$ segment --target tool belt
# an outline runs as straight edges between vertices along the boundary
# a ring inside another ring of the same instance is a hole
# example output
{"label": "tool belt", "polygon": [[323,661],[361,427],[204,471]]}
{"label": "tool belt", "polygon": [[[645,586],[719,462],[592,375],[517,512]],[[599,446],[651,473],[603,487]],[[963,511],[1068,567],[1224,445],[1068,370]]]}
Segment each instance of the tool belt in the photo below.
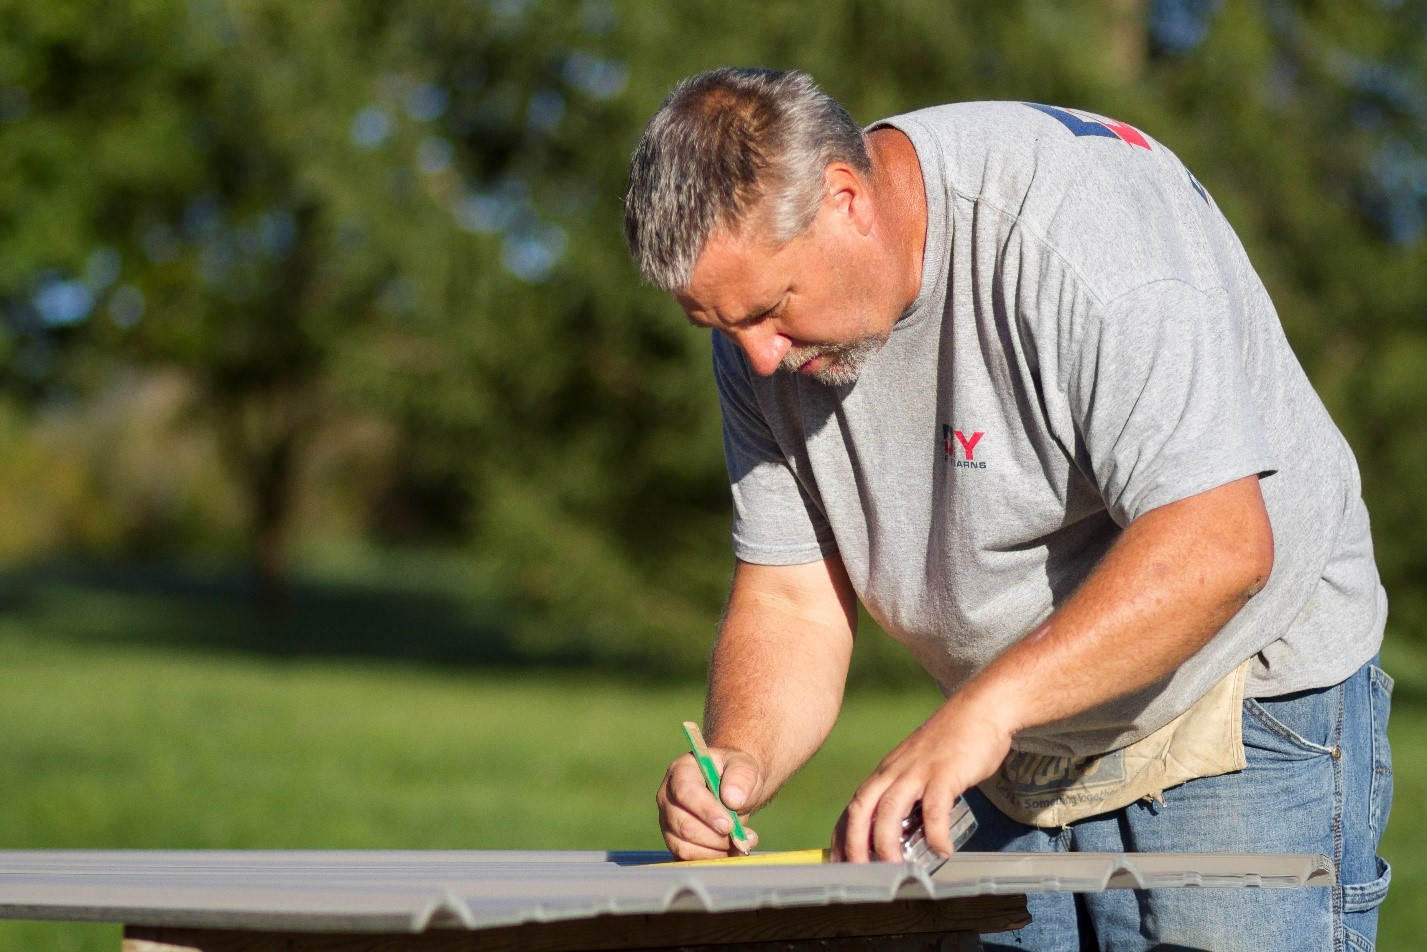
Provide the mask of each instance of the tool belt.
{"label": "tool belt", "polygon": [[1246,765],[1242,734],[1242,703],[1249,662],[1245,661],[1187,710],[1151,734],[1123,748],[1100,755],[1080,757],[1060,757],[1012,750],[996,774],[979,784],[979,788],[1004,814],[1021,823],[1046,828],[1058,828],[1082,819],[1114,810],[1142,799],[1163,802],[1162,792],[1190,780],[1242,770]]}

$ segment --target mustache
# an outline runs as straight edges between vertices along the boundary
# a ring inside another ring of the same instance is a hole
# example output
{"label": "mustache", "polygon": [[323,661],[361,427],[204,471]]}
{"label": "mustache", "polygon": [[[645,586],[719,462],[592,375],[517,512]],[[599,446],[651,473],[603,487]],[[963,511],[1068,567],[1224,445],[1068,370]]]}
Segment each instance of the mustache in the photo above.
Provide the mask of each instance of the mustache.
{"label": "mustache", "polygon": [[880,350],[887,341],[889,335],[872,335],[844,344],[830,344],[808,345],[791,349],[780,363],[780,370],[796,374],[805,363],[820,357],[830,358],[826,365],[812,372],[813,379],[828,385],[842,385],[849,384],[856,380],[867,361]]}
{"label": "mustache", "polygon": [[796,372],[801,367],[809,361],[827,355],[835,361],[854,356],[861,356],[873,353],[886,343],[887,337],[878,335],[862,338],[843,344],[815,344],[791,348],[780,363],[780,369]]}
{"label": "mustache", "polygon": [[810,345],[791,348],[781,362],[780,369],[792,372],[798,371],[804,364],[819,357],[830,356],[835,360],[857,348],[859,343],[836,345]]}

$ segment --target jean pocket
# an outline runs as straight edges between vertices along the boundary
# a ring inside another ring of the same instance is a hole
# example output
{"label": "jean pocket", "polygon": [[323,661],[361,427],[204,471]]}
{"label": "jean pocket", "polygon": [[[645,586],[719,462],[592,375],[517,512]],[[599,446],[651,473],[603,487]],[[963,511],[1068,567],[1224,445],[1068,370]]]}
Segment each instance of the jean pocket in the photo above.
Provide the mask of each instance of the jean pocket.
{"label": "jean pocket", "polygon": [[1372,768],[1369,825],[1375,843],[1380,838],[1388,820],[1393,795],[1394,781],[1390,747],[1387,732],[1394,680],[1380,668],[1374,665],[1370,669],[1370,712],[1372,731]]}
{"label": "jean pocket", "polygon": [[1387,894],[1391,878],[1391,866],[1379,856],[1377,860],[1378,877],[1371,882],[1359,884],[1344,884],[1340,887],[1343,901],[1343,910],[1344,914],[1370,911],[1380,905]]}
{"label": "jean pocket", "polygon": [[1342,710],[1342,685],[1268,698],[1249,698],[1244,701],[1244,742],[1246,746],[1254,747],[1293,757],[1332,755],[1336,746]]}
{"label": "jean pocket", "polygon": [[1375,952],[1376,947],[1374,942],[1351,928],[1344,928],[1345,948],[1350,952]]}

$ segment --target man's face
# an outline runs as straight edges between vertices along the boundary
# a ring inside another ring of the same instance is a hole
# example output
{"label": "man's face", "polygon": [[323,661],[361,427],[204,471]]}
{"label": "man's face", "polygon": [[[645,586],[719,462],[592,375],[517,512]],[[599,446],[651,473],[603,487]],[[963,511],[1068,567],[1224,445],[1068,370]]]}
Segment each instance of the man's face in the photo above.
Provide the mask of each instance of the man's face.
{"label": "man's face", "polygon": [[827,385],[851,384],[869,358],[886,342],[901,308],[895,303],[880,241],[831,195],[806,231],[780,247],[763,239],[758,228],[746,227],[740,232],[717,231],[705,244],[688,287],[676,295],[693,325],[720,330],[744,351],[754,371],[765,377],[779,370],[806,374]]}

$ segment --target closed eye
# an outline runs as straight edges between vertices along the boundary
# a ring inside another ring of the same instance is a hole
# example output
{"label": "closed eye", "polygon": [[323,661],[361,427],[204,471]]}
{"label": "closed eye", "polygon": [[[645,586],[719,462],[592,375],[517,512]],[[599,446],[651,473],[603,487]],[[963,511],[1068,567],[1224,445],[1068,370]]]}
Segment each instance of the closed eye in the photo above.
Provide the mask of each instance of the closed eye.
{"label": "closed eye", "polygon": [[753,326],[760,322],[780,314],[786,301],[786,297],[776,304],[761,310],[744,318],[735,326]]}

